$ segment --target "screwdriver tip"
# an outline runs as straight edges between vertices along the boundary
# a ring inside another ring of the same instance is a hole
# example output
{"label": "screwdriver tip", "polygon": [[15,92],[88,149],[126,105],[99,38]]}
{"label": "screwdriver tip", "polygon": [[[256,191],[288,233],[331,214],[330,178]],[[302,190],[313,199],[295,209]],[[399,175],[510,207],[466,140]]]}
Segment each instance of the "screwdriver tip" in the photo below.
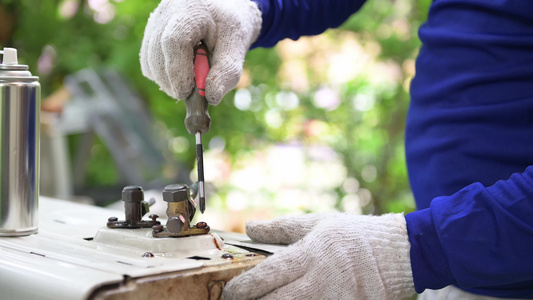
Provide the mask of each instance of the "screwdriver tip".
{"label": "screwdriver tip", "polygon": [[201,197],[200,200],[200,210],[202,214],[204,213],[205,209],[205,197]]}

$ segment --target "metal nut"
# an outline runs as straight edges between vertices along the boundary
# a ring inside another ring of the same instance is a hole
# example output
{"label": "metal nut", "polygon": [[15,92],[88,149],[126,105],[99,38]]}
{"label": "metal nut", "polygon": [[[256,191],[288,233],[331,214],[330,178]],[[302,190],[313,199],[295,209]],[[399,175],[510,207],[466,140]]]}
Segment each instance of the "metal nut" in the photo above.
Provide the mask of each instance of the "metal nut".
{"label": "metal nut", "polygon": [[173,184],[165,186],[165,187],[162,194],[163,194],[163,200],[167,202],[179,202],[188,200],[189,194],[189,189],[187,185],[181,184]]}
{"label": "metal nut", "polygon": [[122,195],[122,200],[125,202],[139,202],[143,201],[144,197],[144,193],[142,187],[138,186],[127,186],[123,188]]}

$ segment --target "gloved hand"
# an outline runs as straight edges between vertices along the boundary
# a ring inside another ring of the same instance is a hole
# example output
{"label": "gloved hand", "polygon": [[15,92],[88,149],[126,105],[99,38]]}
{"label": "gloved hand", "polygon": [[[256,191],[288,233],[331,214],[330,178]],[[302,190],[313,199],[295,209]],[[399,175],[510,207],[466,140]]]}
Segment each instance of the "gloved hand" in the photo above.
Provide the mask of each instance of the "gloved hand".
{"label": "gloved hand", "polygon": [[262,21],[260,12],[256,4],[249,0],[163,0],[150,16],[145,31],[140,54],[141,67],[143,75],[157,83],[163,91],[172,97],[179,100],[184,99],[192,92],[194,86],[193,59],[193,47],[203,40],[211,53],[211,68],[206,81],[206,98],[211,105],[217,105],[226,93],[235,87],[241,76],[245,54],[259,34]]}
{"label": "gloved hand", "polygon": [[232,279],[226,286],[223,293],[223,299],[249,299],[261,297],[267,299],[405,299],[415,294],[409,255],[410,247],[407,234],[406,224],[403,214],[389,214],[381,216],[365,216],[335,213],[305,215],[297,217],[285,217],[268,221],[246,223],[246,232],[254,242],[292,244],[287,248],[271,256],[252,269]]}

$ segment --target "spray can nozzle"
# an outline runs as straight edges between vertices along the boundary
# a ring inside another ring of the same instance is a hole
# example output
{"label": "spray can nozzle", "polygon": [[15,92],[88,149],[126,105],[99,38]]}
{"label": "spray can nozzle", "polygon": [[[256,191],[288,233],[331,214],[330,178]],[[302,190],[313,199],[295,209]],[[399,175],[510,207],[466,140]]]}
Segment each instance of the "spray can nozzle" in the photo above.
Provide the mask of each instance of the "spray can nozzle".
{"label": "spray can nozzle", "polygon": [[2,50],[0,50],[0,54],[3,54],[3,58],[1,63],[0,64],[7,65],[16,65],[18,64],[17,51],[15,48],[5,48]]}

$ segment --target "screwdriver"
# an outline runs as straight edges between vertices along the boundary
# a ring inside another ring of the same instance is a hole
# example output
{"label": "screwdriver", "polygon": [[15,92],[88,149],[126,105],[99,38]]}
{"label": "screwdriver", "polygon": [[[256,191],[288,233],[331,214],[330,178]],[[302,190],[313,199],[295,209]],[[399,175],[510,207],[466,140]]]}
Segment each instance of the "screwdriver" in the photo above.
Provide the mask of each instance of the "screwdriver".
{"label": "screwdriver", "polygon": [[195,135],[196,145],[197,166],[198,176],[198,182],[199,204],[201,213],[205,212],[205,191],[204,180],[203,157],[203,150],[201,136],[209,131],[211,120],[208,111],[208,103],[205,96],[205,88],[206,78],[209,71],[209,53],[207,47],[202,43],[194,48],[194,62],[195,86],[193,91],[190,96],[185,99],[186,112],[185,123],[186,129],[190,134]]}

